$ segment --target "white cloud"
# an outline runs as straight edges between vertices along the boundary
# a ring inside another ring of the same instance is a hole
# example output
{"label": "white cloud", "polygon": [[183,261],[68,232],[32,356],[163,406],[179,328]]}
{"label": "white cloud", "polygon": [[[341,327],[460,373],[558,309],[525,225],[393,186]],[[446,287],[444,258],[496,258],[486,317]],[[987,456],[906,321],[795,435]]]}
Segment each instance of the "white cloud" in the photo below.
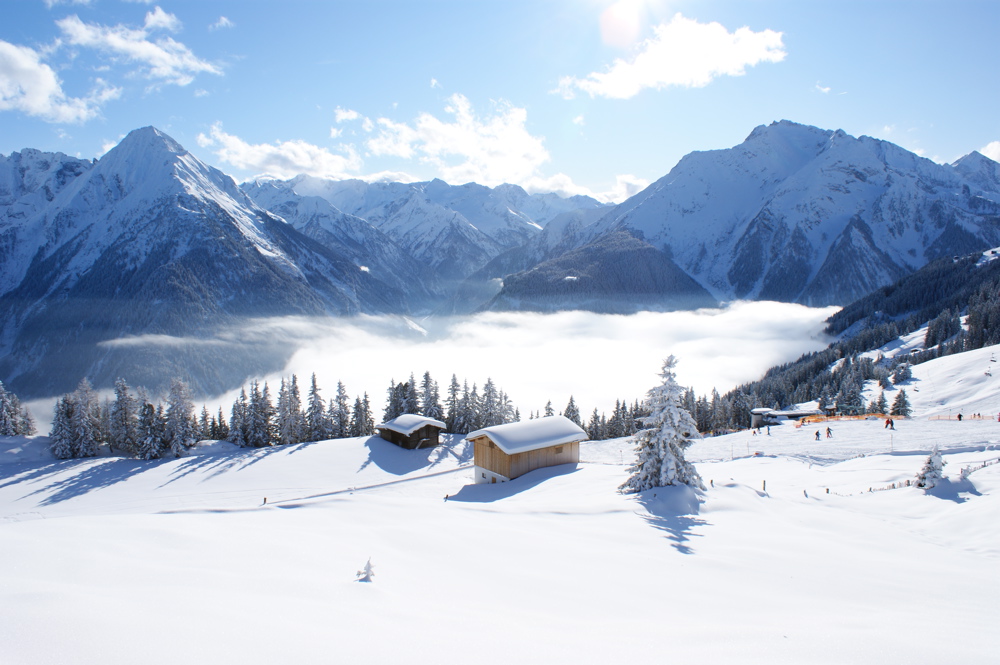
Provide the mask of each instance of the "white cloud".
{"label": "white cloud", "polygon": [[222,29],[226,29],[235,27],[235,23],[231,21],[231,20],[224,16],[220,16],[218,20],[214,23],[209,26],[209,30],[214,31]]}
{"label": "white cloud", "polygon": [[719,23],[700,23],[677,14],[670,22],[654,27],[654,37],[641,43],[639,52],[630,60],[618,59],[603,72],[592,72],[582,79],[569,76],[562,78],[556,90],[569,100],[578,90],[594,96],[627,100],[647,88],[658,90],[670,87],[703,87],[718,77],[743,75],[747,67],[763,62],[779,62],[787,55],[783,48],[782,33],[769,30],[754,32],[747,27],[742,27],[731,33]]}
{"label": "white cloud", "polygon": [[819,82],[817,82],[815,86],[815,89],[820,92],[824,94],[829,94],[831,91],[831,87],[827,86],[821,86]]}
{"label": "white cloud", "polygon": [[93,89],[86,97],[78,98],[68,97],[63,90],[61,82],[53,69],[41,61],[41,55],[30,47],[19,46],[0,40],[0,111],[15,110],[50,122],[81,123],[96,117],[102,104],[119,96],[121,90],[110,85],[98,78]]}
{"label": "white cloud", "polygon": [[580,126],[584,126],[585,124],[585,119],[583,115],[579,115],[572,119],[573,124]]}
{"label": "white cloud", "polygon": [[131,28],[124,25],[106,26],[85,23],[74,14],[56,22],[69,44],[96,49],[112,56],[142,66],[141,75],[148,79],[182,86],[191,83],[196,75],[203,72],[221,75],[221,71],[214,65],[197,57],[183,44],[169,37],[162,37],[154,41],[149,40],[150,25],[159,28],[170,23],[169,19],[158,17],[155,10],[147,15],[147,26],[141,29]]}
{"label": "white cloud", "polygon": [[209,96],[210,93],[207,90],[203,89],[198,89],[194,91],[194,96],[198,98]]}
{"label": "white cloud", "polygon": [[374,122],[369,118],[365,117],[362,121],[362,129],[366,132],[370,133],[374,130],[375,126]]}
{"label": "white cloud", "polygon": [[980,153],[993,160],[1000,162],[1000,141],[993,141],[988,144],[979,150]]}
{"label": "white cloud", "polygon": [[442,86],[436,78],[431,78],[430,82],[430,86],[432,89],[435,88],[439,88]]}
{"label": "white cloud", "polygon": [[343,130],[335,127],[330,127],[330,138],[334,139],[339,138],[343,134]]}
{"label": "white cloud", "polygon": [[144,25],[147,30],[161,29],[173,32],[177,32],[181,29],[182,25],[179,19],[174,15],[166,12],[157,6],[151,11],[146,14]]}
{"label": "white cloud", "polygon": [[335,110],[335,122],[340,123],[356,120],[361,117],[357,111],[337,107]]}
{"label": "white cloud", "polygon": [[507,182],[521,185],[541,177],[538,168],[550,158],[541,138],[531,135],[526,128],[527,112],[506,102],[496,103],[493,115],[485,117],[477,115],[468,99],[459,93],[449,97],[445,110],[452,120],[442,120],[428,113],[421,114],[412,124],[397,123],[383,117],[378,120],[379,133],[365,144],[368,150],[376,156],[389,155],[407,158],[417,158],[423,163],[434,167],[442,179],[452,183],[476,182],[492,186]]}
{"label": "white cloud", "polygon": [[197,136],[197,142],[201,147],[210,148],[219,159],[239,169],[256,173],[265,173],[281,178],[290,178],[303,173],[321,177],[338,178],[358,177],[353,174],[361,168],[361,160],[354,151],[345,146],[346,155],[335,154],[324,148],[299,140],[276,142],[272,144],[250,144],[235,136],[224,132],[219,122],[212,126],[208,135],[202,133]]}
{"label": "white cloud", "polygon": [[50,9],[55,6],[63,4],[78,5],[85,6],[89,6],[93,0],[43,0],[46,7]]}
{"label": "white cloud", "polygon": [[644,189],[650,184],[648,180],[629,174],[616,175],[616,184],[611,190],[598,196],[600,200],[607,202],[619,203],[637,194]]}

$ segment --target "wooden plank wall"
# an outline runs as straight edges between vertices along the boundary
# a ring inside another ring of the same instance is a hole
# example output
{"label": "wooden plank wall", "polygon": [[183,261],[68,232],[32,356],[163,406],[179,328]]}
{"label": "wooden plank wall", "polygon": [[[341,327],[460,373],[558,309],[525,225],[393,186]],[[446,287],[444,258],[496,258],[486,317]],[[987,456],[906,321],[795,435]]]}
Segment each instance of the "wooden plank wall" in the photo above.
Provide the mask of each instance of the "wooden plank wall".
{"label": "wooden plank wall", "polygon": [[552,447],[512,455],[508,455],[491,443],[487,437],[478,437],[474,442],[474,461],[475,465],[512,479],[535,469],[561,464],[579,462],[579,442],[574,442]]}
{"label": "wooden plank wall", "polygon": [[504,476],[510,479],[510,465],[511,457],[505,453],[498,447],[492,444],[487,437],[479,437],[474,440],[475,447],[474,452],[474,464],[478,466]]}
{"label": "wooden plank wall", "polygon": [[512,479],[533,470],[540,468],[579,461],[579,442],[574,442],[557,446],[511,455],[510,466],[511,474],[507,476]]}

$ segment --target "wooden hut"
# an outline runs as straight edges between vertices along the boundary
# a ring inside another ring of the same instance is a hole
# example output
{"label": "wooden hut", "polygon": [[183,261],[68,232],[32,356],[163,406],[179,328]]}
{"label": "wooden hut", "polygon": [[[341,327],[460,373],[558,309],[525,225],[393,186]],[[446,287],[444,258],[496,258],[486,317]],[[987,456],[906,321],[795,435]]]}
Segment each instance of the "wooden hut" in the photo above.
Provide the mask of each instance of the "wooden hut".
{"label": "wooden hut", "polygon": [[447,426],[443,422],[430,418],[413,414],[403,414],[387,422],[375,426],[381,437],[385,440],[407,449],[434,447],[439,444],[439,433]]}
{"label": "wooden hut", "polygon": [[474,444],[474,465],[476,483],[506,482],[538,468],[579,462],[579,443],[587,439],[586,432],[567,418],[560,416],[549,416],[537,419],[489,427],[467,434],[466,439]]}

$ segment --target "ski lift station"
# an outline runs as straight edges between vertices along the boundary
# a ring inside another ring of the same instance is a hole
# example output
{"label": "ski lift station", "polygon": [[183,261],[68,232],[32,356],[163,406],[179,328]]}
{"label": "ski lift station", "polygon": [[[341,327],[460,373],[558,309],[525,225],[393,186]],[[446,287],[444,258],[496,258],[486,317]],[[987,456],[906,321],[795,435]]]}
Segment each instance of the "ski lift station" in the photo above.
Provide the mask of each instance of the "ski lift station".
{"label": "ski lift station", "polygon": [[413,414],[403,414],[385,423],[375,426],[382,438],[403,448],[411,449],[439,446],[439,434],[447,425],[439,420]]}
{"label": "ski lift station", "polygon": [[474,443],[474,460],[475,480],[477,484],[506,482],[536,469],[563,464],[579,462],[580,443],[588,438],[584,430],[564,416],[548,416],[526,421],[504,424],[480,429],[467,435],[466,440]]}

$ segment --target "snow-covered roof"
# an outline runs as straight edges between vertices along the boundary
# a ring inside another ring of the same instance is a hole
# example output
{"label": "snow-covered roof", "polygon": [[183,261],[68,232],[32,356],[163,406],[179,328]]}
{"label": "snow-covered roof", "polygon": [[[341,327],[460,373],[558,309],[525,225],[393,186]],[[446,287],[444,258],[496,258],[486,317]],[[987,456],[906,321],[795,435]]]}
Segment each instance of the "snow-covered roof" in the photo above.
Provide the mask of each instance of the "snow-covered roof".
{"label": "snow-covered roof", "polygon": [[506,453],[511,454],[531,451],[572,442],[585,441],[588,437],[585,431],[564,416],[549,416],[531,420],[488,427],[469,433],[465,439],[470,441],[485,435]]}
{"label": "snow-covered roof", "polygon": [[413,414],[403,414],[385,423],[375,426],[379,429],[388,429],[407,436],[427,425],[432,425],[442,429],[446,428],[446,424],[438,420],[431,418]]}

